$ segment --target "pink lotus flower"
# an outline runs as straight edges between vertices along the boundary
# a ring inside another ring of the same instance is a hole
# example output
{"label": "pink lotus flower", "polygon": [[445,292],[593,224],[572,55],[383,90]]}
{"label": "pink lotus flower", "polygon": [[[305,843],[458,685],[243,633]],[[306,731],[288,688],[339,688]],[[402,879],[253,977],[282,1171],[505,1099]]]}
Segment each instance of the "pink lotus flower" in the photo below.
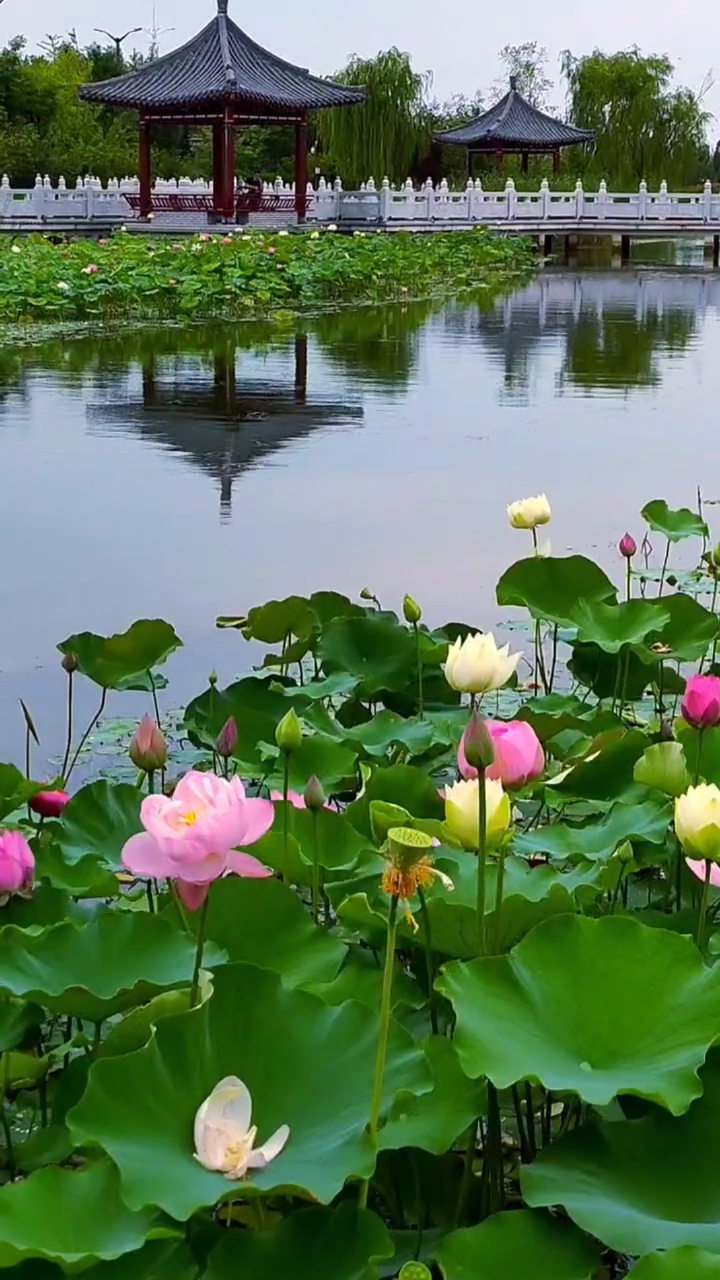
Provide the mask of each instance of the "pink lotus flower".
{"label": "pink lotus flower", "polygon": [[130,759],[137,768],[148,773],[154,772],[165,767],[167,760],[167,743],[159,727],[149,714],[145,714],[129,746]]}
{"label": "pink lotus flower", "polygon": [[35,862],[33,853],[27,841],[20,831],[13,830],[0,832],[0,901],[4,905],[12,893],[28,894],[32,887],[34,878]]}
{"label": "pink lotus flower", "polygon": [[700,730],[720,724],[720,679],[716,676],[695,675],[688,680],[681,708],[683,718],[693,727]]}
{"label": "pink lotus flower", "polygon": [[41,791],[29,800],[30,809],[41,817],[50,819],[59,817],[70,800],[69,794],[63,790]]}
{"label": "pink lotus flower", "polygon": [[[504,722],[488,720],[484,723],[492,739],[495,752],[495,760],[486,773],[487,778],[501,781],[506,790],[518,789],[541,776],[545,762],[544,751],[536,733],[528,723],[521,721]],[[458,767],[463,779],[477,778],[477,770],[468,764],[464,749],[464,733],[458,750]]]}
{"label": "pink lotus flower", "polygon": [[231,236],[225,236],[221,238],[224,245],[232,245],[235,239]]}
{"label": "pink lotus flower", "polygon": [[[695,860],[686,857],[686,864],[690,871],[700,880],[704,883],[706,876],[706,863],[705,859]],[[720,865],[713,862],[711,866],[710,881],[711,887],[720,888]]]}
{"label": "pink lotus flower", "polygon": [[269,876],[271,872],[257,859],[245,852],[236,852],[237,846],[253,844],[269,830],[274,819],[274,809],[271,801],[246,797],[244,788],[238,777],[228,781],[210,773],[191,771],[179,782],[172,798],[162,795],[149,795],[142,801],[140,815],[145,831],[130,838],[123,847],[122,860],[125,867],[135,875],[145,878],[166,878],[176,880],[178,891],[192,910],[202,905],[211,883],[221,876],[231,873],[256,878]]}
{"label": "pink lotus flower", "polygon": [[95,274],[99,272],[99,266],[95,264],[88,264],[83,270],[83,274],[90,275]]}

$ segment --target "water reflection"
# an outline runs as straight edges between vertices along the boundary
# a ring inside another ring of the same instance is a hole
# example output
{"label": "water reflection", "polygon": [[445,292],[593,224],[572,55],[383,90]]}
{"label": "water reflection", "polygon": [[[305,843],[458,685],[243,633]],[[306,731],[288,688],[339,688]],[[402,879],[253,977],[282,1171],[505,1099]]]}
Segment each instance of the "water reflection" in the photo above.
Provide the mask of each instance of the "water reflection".
{"label": "water reflection", "polygon": [[141,393],[87,406],[91,432],[102,434],[116,429],[122,436],[133,430],[143,439],[178,453],[219,482],[221,520],[230,521],[234,480],[274,452],[297,442],[320,428],[362,418],[362,405],[336,401],[308,392],[308,339],[304,332],[293,337],[293,367],[283,379],[268,380],[238,375],[237,341],[231,339],[215,346],[210,360],[174,359],[168,364],[149,341],[141,359]]}
{"label": "water reflection", "polygon": [[30,701],[46,752],[62,733],[62,694],[54,645],[75,630],[121,631],[136,617],[164,616],[173,622],[187,646],[170,661],[171,701],[178,706],[216,669],[229,679],[257,659],[234,634],[213,629],[216,615],[240,613],[261,600],[328,587],[354,595],[367,584],[389,608],[411,591],[432,623],[463,616],[489,627],[497,622],[494,588],[501,571],[526,548],[522,536],[507,527],[505,503],[545,489],[553,499],[552,546],[590,553],[615,574],[617,538],[628,528],[641,537],[640,506],[661,495],[673,505],[692,505],[698,481],[711,499],[718,497],[706,459],[714,457],[720,378],[720,275],[659,269],[599,272],[548,271],[503,299],[480,293],[450,304],[426,303],[306,319],[302,327],[230,325],[77,335],[0,349],[0,460],[3,476],[0,537],[6,549],[0,617],[0,759],[13,755],[22,735],[17,697]]}
{"label": "water reflection", "polygon": [[455,307],[447,315],[449,333],[476,336],[478,342],[504,370],[504,391],[512,400],[528,390],[538,364],[553,339],[559,343],[563,354],[557,373],[558,390],[628,392],[635,388],[656,387],[662,379],[664,358],[685,352],[709,308],[717,313],[720,302],[720,278],[716,275],[637,271],[594,273],[548,271],[524,289],[498,302],[492,310]]}

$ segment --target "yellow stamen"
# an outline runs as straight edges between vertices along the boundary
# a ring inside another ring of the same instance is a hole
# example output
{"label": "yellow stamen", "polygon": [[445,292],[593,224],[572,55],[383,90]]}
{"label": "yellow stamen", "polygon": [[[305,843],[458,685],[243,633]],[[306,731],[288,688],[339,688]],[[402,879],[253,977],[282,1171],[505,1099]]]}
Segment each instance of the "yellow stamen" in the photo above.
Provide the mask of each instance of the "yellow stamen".
{"label": "yellow stamen", "polygon": [[188,813],[181,815],[179,820],[186,825],[191,826],[195,824],[200,816],[201,810],[189,811]]}

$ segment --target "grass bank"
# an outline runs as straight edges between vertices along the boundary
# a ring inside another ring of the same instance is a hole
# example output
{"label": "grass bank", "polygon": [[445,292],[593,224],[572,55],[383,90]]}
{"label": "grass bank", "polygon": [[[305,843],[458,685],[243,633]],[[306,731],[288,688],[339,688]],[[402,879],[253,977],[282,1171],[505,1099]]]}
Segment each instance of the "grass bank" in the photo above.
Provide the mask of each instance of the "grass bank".
{"label": "grass bank", "polygon": [[534,257],[528,241],[505,239],[481,228],[470,231],[428,235],[359,233],[350,237],[323,230],[302,235],[250,233],[224,237],[200,236],[178,240],[138,237],[121,233],[104,243],[81,240],[59,245],[42,236],[0,244],[0,323],[128,318],[245,318],[281,311],[315,311],[344,305],[390,301],[453,293],[480,286],[499,287],[531,271]]}

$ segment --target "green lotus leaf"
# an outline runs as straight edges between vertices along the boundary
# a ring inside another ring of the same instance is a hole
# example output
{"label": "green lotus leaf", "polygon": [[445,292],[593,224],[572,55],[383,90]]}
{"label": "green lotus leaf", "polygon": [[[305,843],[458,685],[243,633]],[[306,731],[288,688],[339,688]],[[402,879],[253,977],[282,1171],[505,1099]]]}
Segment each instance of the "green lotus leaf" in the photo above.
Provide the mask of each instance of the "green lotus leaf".
{"label": "green lotus leaf", "polygon": [[[289,814],[289,828],[296,839],[307,867],[312,867],[316,851],[319,864],[329,874],[344,871],[355,869],[362,854],[372,843],[357,831],[345,815],[325,807],[314,815],[308,810],[291,807]],[[276,829],[282,829],[281,810],[275,820]],[[311,877],[307,880],[304,875],[302,883],[310,883]]]}
{"label": "green lotus leaf", "polygon": [[598,699],[612,699],[622,695],[625,702],[634,702],[643,698],[648,687],[658,681],[660,665],[658,656],[644,649],[640,652],[633,648],[625,648],[620,652],[608,653],[596,643],[578,640],[572,646],[571,656],[567,663],[567,669],[578,683],[590,689]]}
{"label": "green lotus leaf", "polygon": [[423,1046],[433,1074],[433,1089],[418,1095],[408,1090],[401,1091],[396,1097],[386,1124],[378,1136],[381,1149],[408,1147],[419,1148],[440,1155],[449,1149],[458,1137],[467,1131],[468,1127],[478,1115],[486,1114],[487,1096],[485,1082],[471,1081],[462,1071],[456,1051],[451,1041],[441,1036],[431,1036]]}
{"label": "green lotus leaf", "polygon": [[372,834],[369,810],[370,803],[374,800],[381,800],[404,807],[414,818],[444,819],[444,802],[440,796],[437,787],[428,776],[415,767],[398,763],[389,767],[375,767],[368,778],[362,796],[348,806],[347,817],[358,831],[371,838]]}
{"label": "green lotus leaf", "polygon": [[115,870],[122,869],[121,857],[123,846],[130,837],[141,831],[140,810],[142,796],[136,787],[125,784],[115,783],[102,779],[87,784],[74,795],[64,810],[58,826],[54,828],[57,840],[67,863],[75,864],[89,857]]}
{"label": "green lotus leaf", "polygon": [[[216,882],[211,888],[206,935],[227,952],[230,961],[245,962],[281,975],[286,985],[296,986],[311,982],[329,982],[335,977],[346,954],[346,946],[326,931],[315,926],[307,910],[290,887],[274,879],[255,879],[232,876]],[[189,920],[196,931],[199,916],[196,912]]]}
{"label": "green lotus leaf", "polygon": [[709,727],[700,734],[697,730],[680,718],[675,721],[675,733],[681,747],[687,764],[687,771],[692,782],[696,775],[709,783],[720,785],[720,727]]}
{"label": "green lotus leaf", "polygon": [[682,744],[674,741],[656,743],[647,748],[635,765],[634,778],[636,782],[655,789],[675,798],[681,795],[688,789],[692,782]]}
{"label": "green lotus leaf", "polygon": [[273,1280],[356,1280],[377,1280],[378,1272],[375,1263],[393,1257],[394,1247],[386,1227],[376,1215],[345,1200],[337,1209],[309,1208],[292,1213],[272,1232],[230,1231],[212,1252],[204,1280]]}
{"label": "green lotus leaf", "polygon": [[561,731],[574,730],[586,737],[593,737],[606,730],[621,727],[621,720],[607,709],[589,706],[574,695],[560,694],[551,694],[544,697],[535,698],[523,705],[517,712],[516,719],[526,721],[531,724],[542,743],[554,737]]}
{"label": "green lotus leaf", "polygon": [[187,1011],[190,1006],[190,988],[184,988],[164,992],[137,1008],[132,1009],[118,1021],[111,1024],[109,1033],[104,1036],[96,1052],[98,1057],[117,1056],[133,1052],[147,1044],[160,1018],[174,1016]]}
{"label": "green lotus leaf", "polygon": [[0,910],[0,927],[11,924],[24,928],[45,926],[58,923],[69,918],[78,918],[87,919],[88,904],[77,905],[68,894],[47,884],[36,884],[31,898],[15,896]]}
{"label": "green lotus leaf", "polygon": [[[118,897],[121,889],[116,872],[108,868],[99,858],[89,854],[76,860],[67,860],[62,848],[50,835],[50,826],[36,842],[36,878],[42,882],[44,888],[51,888],[66,898],[71,894],[74,899],[87,898],[98,899]],[[57,918],[62,919],[74,913],[68,911]],[[60,829],[52,824],[56,833]]]}
{"label": "green lotus leaf", "polygon": [[[330,982],[307,983],[306,987],[329,1005],[340,1005],[349,1000],[357,1000],[373,1009],[380,1008],[384,971],[377,956],[367,948],[355,945],[346,953],[347,957],[336,977]],[[393,1009],[401,1005],[411,1009],[421,1009],[425,1003],[426,998],[418,983],[414,980],[400,961],[396,961],[391,994]]]}
{"label": "green lotus leaf", "polygon": [[660,630],[671,618],[671,613],[662,599],[646,600],[636,599],[620,603],[607,604],[600,600],[589,600],[582,598],[575,604],[573,619],[578,631],[578,640],[597,644],[604,652],[615,654],[624,645],[641,643],[650,633]]}
{"label": "green lotus leaf", "polygon": [[195,942],[163,918],[139,912],[108,912],[85,924],[67,921],[33,934],[10,925],[0,931],[0,991],[40,1003],[55,1014],[70,1014],[96,1023],[133,1005],[144,1003],[162,991],[191,981],[195,952]]}
{"label": "green lotus leaf", "polygon": [[370,720],[347,731],[346,738],[365,752],[368,756],[384,757],[391,746],[403,746],[412,757],[422,755],[436,739],[436,730],[434,724],[427,719],[413,718],[407,719],[385,708],[379,712]]}
{"label": "green lotus leaf", "polygon": [[[317,733],[305,737],[299,749],[289,756],[289,782],[293,789],[303,792],[308,779],[313,775],[317,776],[328,794],[355,783],[357,772],[357,753],[352,746]],[[268,785],[277,789],[283,788],[284,765],[278,754],[274,759],[265,759],[264,774]]]}
{"label": "green lotus leaf", "polygon": [[41,1024],[45,1016],[42,1009],[39,1005],[20,1000],[4,998],[0,1000],[0,1053],[16,1048],[26,1036],[27,1032]]}
{"label": "green lotus leaf", "polygon": [[713,1049],[701,1074],[704,1092],[679,1119],[656,1107],[641,1118],[587,1126],[559,1139],[521,1171],[524,1199],[533,1206],[562,1206],[580,1227],[617,1252],[638,1255],[690,1245],[720,1255],[720,1175],[714,1155],[720,1143],[720,1055]]}
{"label": "green lotus leaf", "polygon": [[634,1280],[720,1280],[720,1256],[692,1246],[684,1246],[670,1251],[648,1255],[640,1260],[633,1269]]}
{"label": "green lotus leaf", "polygon": [[19,809],[34,795],[42,789],[41,785],[27,780],[15,765],[3,762],[0,766],[0,821],[4,820],[8,815]]}
{"label": "green lotus leaf", "polygon": [[[67,1119],[76,1140],[100,1143],[120,1168],[124,1201],[132,1207],[155,1203],[183,1222],[197,1209],[237,1192],[237,1184],[204,1169],[193,1156],[193,1119],[200,1104],[223,1077],[235,1074],[245,1081],[252,1094],[259,1141],[265,1141],[282,1123],[290,1125],[290,1138],[283,1152],[264,1170],[256,1171],[242,1189],[301,1191],[321,1201],[330,1201],[349,1177],[365,1178],[372,1172],[375,1157],[367,1131],[378,1036],[377,1013],[354,1001],[333,1009],[308,992],[285,988],[277,974],[235,963],[216,970],[212,998],[191,1012],[159,1021],[151,1043],[134,1054],[99,1060],[92,1066],[86,1093]],[[418,1093],[432,1086],[426,1057],[407,1032],[392,1022],[383,1103],[386,1116],[400,1087]]]}
{"label": "green lotus leaf", "polygon": [[318,653],[326,676],[341,671],[361,676],[363,695],[371,695],[382,690],[403,690],[409,682],[416,668],[417,654],[414,636],[406,626],[400,624],[394,614],[374,612],[361,617],[336,617],[323,630],[318,648]]}
{"label": "green lotus leaf", "polygon": [[57,1167],[40,1169],[25,1180],[4,1186],[0,1191],[0,1267],[11,1267],[25,1258],[43,1258],[61,1263],[66,1270],[76,1271],[93,1262],[117,1258],[141,1247],[152,1230],[165,1235],[176,1234],[172,1229],[160,1226],[152,1211],[132,1212],[119,1199],[119,1173],[109,1161],[103,1160],[77,1172]]}
{"label": "green lotus leaf", "polygon": [[510,566],[501,577],[496,588],[497,603],[501,606],[525,606],[534,617],[570,626],[574,625],[574,612],[578,601],[614,603],[617,589],[596,563],[580,555],[566,557],[532,557],[521,560]]}
{"label": "green lotus leaf", "polygon": [[291,596],[279,601],[274,600],[250,609],[243,623],[242,629],[245,639],[253,639],[268,644],[275,644],[284,642],[287,636],[309,637],[317,623],[317,616],[309,600],[300,596]]}
{"label": "green lotus leaf", "polygon": [[708,526],[698,513],[686,508],[670,509],[664,500],[658,499],[645,504],[640,514],[652,530],[662,533],[670,542],[677,542],[692,536],[709,537]]}
{"label": "green lotus leaf", "polygon": [[638,728],[624,732],[604,734],[597,740],[586,758],[573,765],[561,776],[547,784],[554,791],[565,796],[587,799],[611,800],[627,794],[633,787],[633,772],[636,761],[640,758],[648,744],[646,735]]}
{"label": "green lotus leaf", "polygon": [[267,678],[247,677],[222,690],[213,685],[189,703],[184,714],[183,727],[195,744],[211,747],[230,716],[235,719],[238,735],[238,742],[233,756],[243,767],[243,772],[254,777],[263,777],[267,771],[259,743],[274,745],[276,726],[288,710],[288,701],[292,702],[298,714],[302,713],[307,703],[300,690],[284,691]]}
{"label": "green lotus leaf", "polygon": [[594,861],[608,859],[618,846],[627,840],[640,840],[653,844],[664,844],[672,817],[672,808],[668,805],[649,800],[635,806],[617,802],[602,818],[595,818],[584,826],[574,826],[568,823],[555,823],[515,836],[513,846],[517,853],[527,856],[545,854],[553,858]]}
{"label": "green lotus leaf", "polygon": [[127,1254],[111,1262],[101,1263],[83,1273],[83,1280],[199,1280],[199,1265],[184,1241],[151,1239],[137,1253]]}
{"label": "green lotus leaf", "polygon": [[444,1237],[437,1250],[437,1258],[445,1280],[478,1280],[481,1276],[491,1280],[559,1280],[593,1280],[598,1271],[599,1257],[589,1240],[575,1228],[559,1222],[548,1215],[528,1209],[497,1214],[478,1226],[457,1230]]}
{"label": "green lotus leaf", "polygon": [[697,1072],[720,1029],[720,969],[708,970],[693,943],[684,936],[644,926],[629,917],[588,918],[562,914],[540,924],[508,955],[448,964],[436,987],[452,1002],[458,1019],[454,1041],[464,1070],[472,1078],[485,1074],[501,1089],[526,1078],[542,1083],[549,1090],[571,1090],[593,1105],[607,1105],[617,1093],[635,1094],[663,1105],[677,1115],[685,1111],[702,1090]]}
{"label": "green lotus leaf", "polygon": [[639,646],[639,651],[649,662],[655,654],[647,646],[652,643],[664,646],[663,661],[678,660],[693,662],[701,658],[718,632],[718,621],[717,616],[689,595],[684,592],[662,597],[663,607],[669,611],[670,618],[662,627],[648,636],[644,646]]}
{"label": "green lotus leaf", "polygon": [[107,637],[88,632],[73,635],[56,647],[63,654],[74,653],[78,660],[78,670],[104,689],[120,689],[127,682],[137,678],[165,661],[170,654],[183,644],[170,624],[160,619],[136,621],[126,632]]}

